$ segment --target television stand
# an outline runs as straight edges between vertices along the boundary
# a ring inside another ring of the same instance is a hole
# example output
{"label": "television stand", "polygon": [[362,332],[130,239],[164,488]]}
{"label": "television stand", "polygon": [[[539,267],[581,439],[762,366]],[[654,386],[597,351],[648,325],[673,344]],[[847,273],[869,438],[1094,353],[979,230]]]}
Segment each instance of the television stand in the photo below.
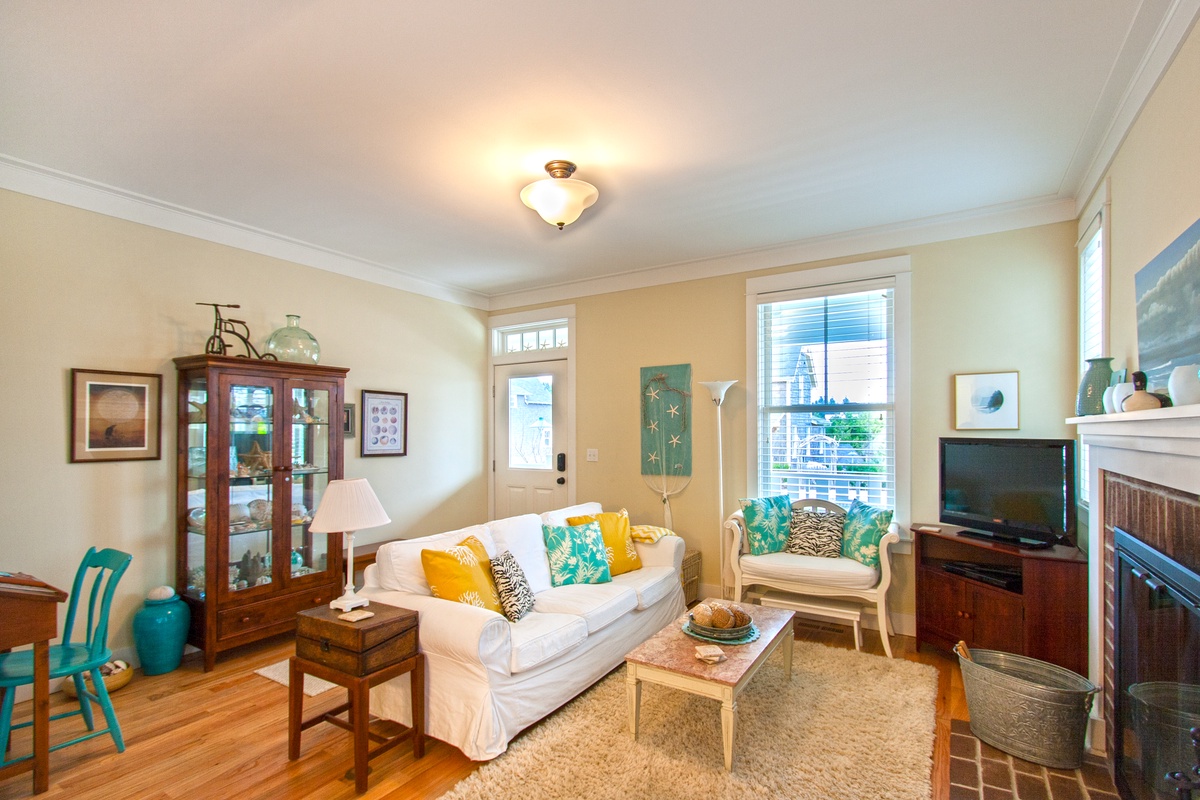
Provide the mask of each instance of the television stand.
{"label": "television stand", "polygon": [[917,602],[917,646],[927,643],[949,652],[960,639],[970,647],[1003,651],[1047,661],[1087,676],[1087,558],[1079,549],[1058,545],[1033,550],[989,538],[976,538],[964,529],[942,524],[940,532],[923,531],[913,527]]}
{"label": "television stand", "polygon": [[1014,546],[1023,549],[1047,549],[1053,547],[1054,543],[1036,539],[962,528],[958,530],[959,535],[976,539]]}

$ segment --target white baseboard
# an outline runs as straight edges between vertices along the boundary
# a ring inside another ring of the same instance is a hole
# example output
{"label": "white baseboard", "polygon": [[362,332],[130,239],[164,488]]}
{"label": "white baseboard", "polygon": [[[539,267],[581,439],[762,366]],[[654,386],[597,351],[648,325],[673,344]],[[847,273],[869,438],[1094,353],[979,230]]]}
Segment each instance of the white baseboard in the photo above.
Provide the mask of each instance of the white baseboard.
{"label": "white baseboard", "polygon": [[[915,614],[899,613],[893,610],[889,613],[894,632],[899,635],[915,636],[916,629],[915,620]],[[864,628],[874,630],[879,629],[873,606],[864,605],[865,612],[862,623]],[[721,589],[720,585],[700,584],[699,589],[699,597],[721,597]]]}

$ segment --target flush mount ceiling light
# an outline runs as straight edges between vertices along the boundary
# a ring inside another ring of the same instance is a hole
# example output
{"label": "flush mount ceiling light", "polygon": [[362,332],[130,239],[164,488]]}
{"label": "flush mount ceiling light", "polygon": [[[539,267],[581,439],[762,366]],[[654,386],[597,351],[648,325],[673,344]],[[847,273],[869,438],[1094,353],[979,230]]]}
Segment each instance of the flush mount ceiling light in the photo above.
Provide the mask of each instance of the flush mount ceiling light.
{"label": "flush mount ceiling light", "polygon": [[556,160],[546,163],[545,168],[551,177],[527,185],[521,192],[520,197],[524,204],[534,210],[548,223],[562,229],[579,218],[583,210],[594,204],[598,197],[598,191],[593,185],[570,177],[576,169],[576,164],[563,160]]}

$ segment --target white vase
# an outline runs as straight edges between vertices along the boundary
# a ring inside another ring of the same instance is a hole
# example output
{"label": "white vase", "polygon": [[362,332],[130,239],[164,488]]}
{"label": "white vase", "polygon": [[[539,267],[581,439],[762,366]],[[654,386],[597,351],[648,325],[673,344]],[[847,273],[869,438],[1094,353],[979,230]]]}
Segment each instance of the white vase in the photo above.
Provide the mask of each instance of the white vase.
{"label": "white vase", "polygon": [[1109,386],[1104,391],[1102,397],[1102,402],[1105,414],[1114,413],[1116,409],[1113,403],[1113,394],[1116,386]]}
{"label": "white vase", "polygon": [[1178,406],[1183,405],[1200,404],[1200,366],[1193,364],[1175,367],[1171,372],[1168,382],[1168,393],[1174,405]]}
{"label": "white vase", "polygon": [[1112,398],[1112,403],[1115,411],[1119,412],[1123,410],[1123,401],[1134,392],[1134,384],[1131,382],[1123,382],[1114,387]]}

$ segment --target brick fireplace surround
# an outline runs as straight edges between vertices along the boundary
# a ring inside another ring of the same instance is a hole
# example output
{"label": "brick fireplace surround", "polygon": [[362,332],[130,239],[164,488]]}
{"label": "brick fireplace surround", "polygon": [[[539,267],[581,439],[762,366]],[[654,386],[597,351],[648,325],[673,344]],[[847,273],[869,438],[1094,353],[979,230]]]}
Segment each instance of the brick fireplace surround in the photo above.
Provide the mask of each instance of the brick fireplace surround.
{"label": "brick fireplace surround", "polygon": [[1089,450],[1090,482],[1087,543],[1089,558],[1089,679],[1103,687],[1100,700],[1093,706],[1092,749],[1105,748],[1111,767],[1114,671],[1113,661],[1114,527],[1121,527],[1192,570],[1200,571],[1200,406],[1190,406],[1071,419]]}

